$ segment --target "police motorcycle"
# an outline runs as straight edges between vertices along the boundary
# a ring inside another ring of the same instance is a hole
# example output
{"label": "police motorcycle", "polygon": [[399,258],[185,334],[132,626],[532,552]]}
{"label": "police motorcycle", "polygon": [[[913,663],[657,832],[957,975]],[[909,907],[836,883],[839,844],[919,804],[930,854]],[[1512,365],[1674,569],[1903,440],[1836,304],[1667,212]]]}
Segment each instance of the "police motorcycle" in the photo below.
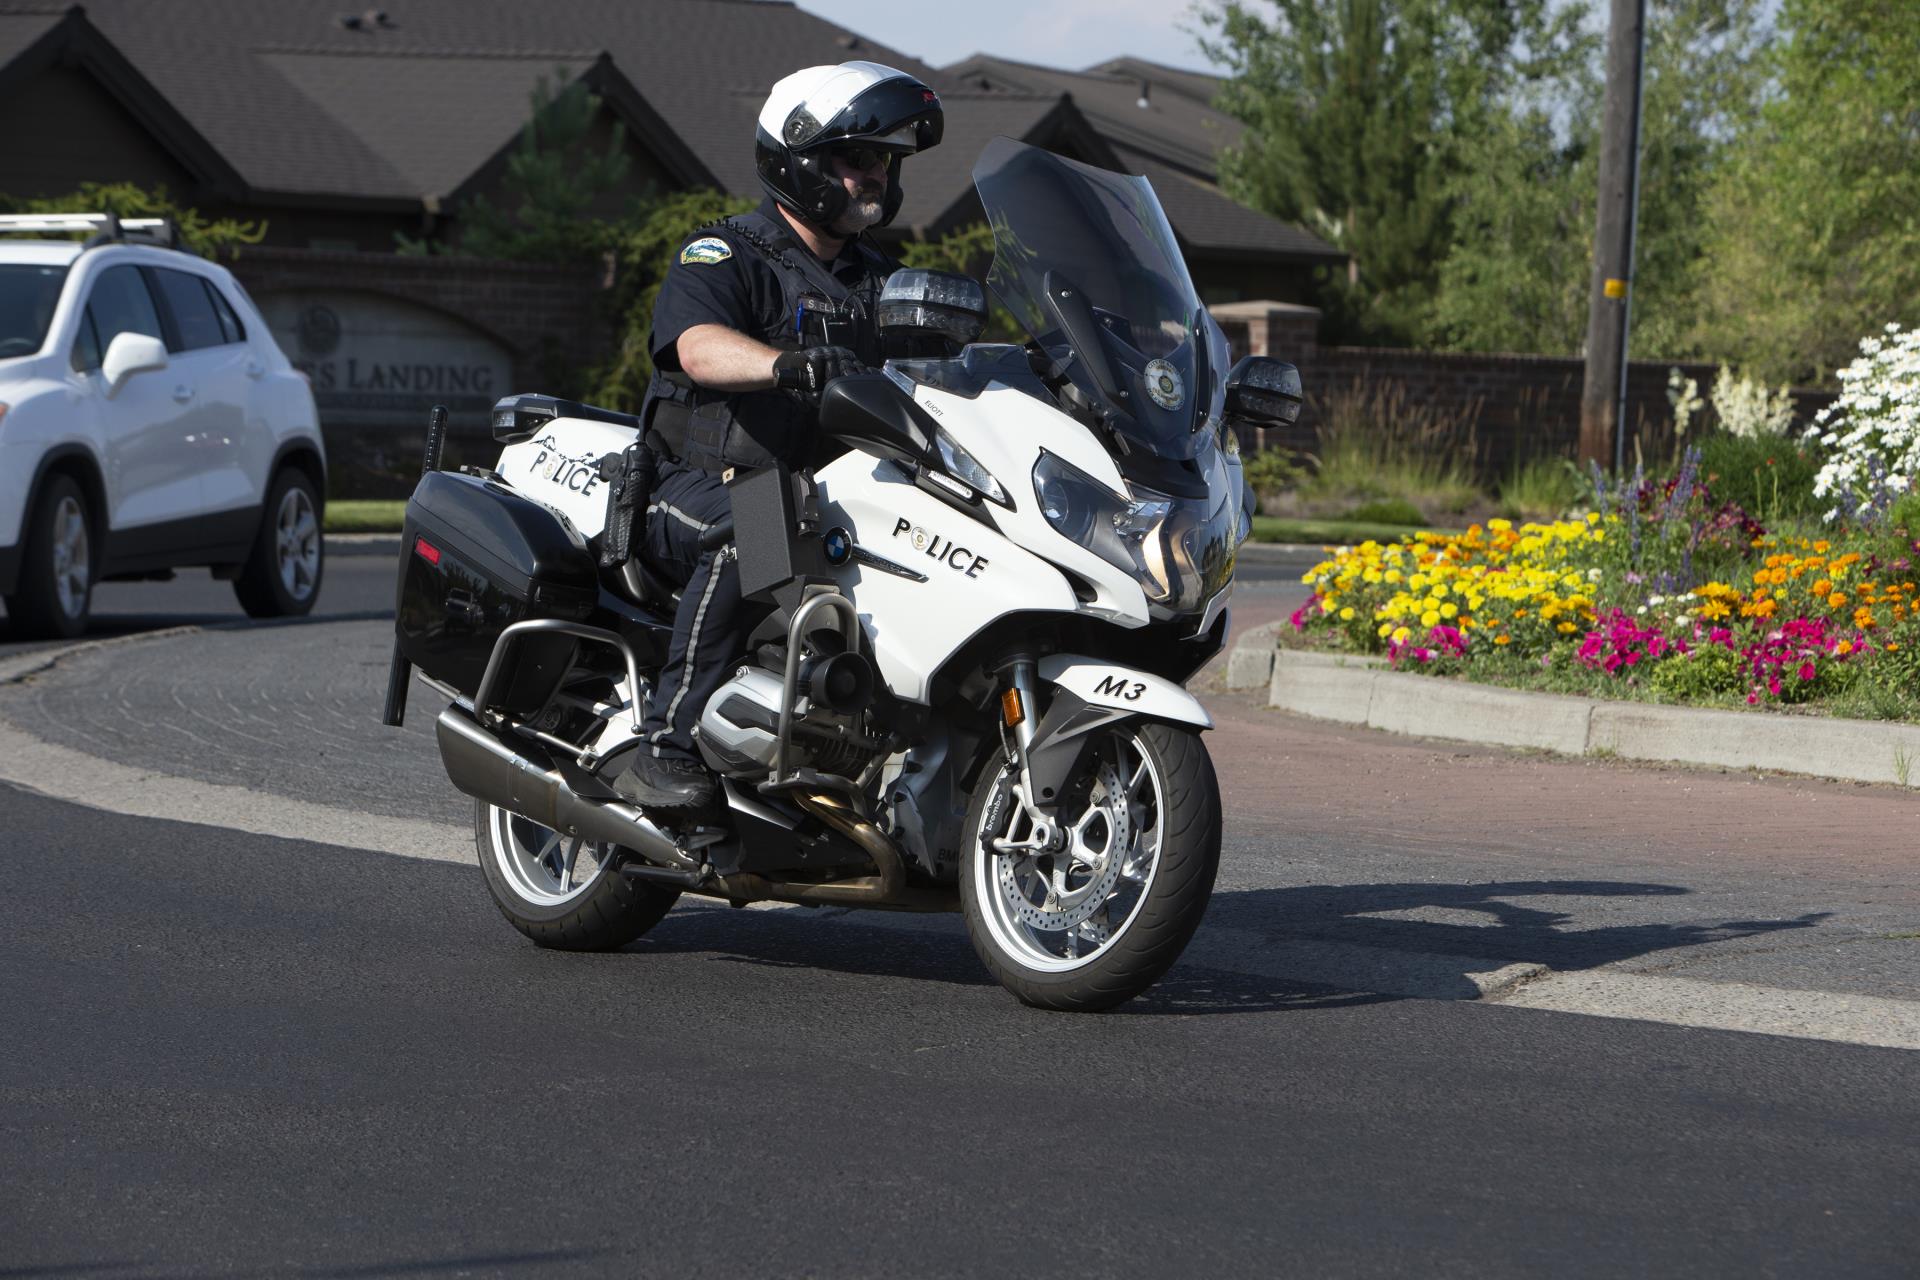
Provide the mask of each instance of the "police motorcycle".
{"label": "police motorcycle", "polygon": [[636,746],[648,682],[666,652],[674,599],[646,564],[626,554],[636,511],[633,417],[529,394],[500,401],[493,430],[505,447],[492,471],[427,471],[407,507],[387,723],[403,717],[410,668],[447,701],[435,728],[448,778],[476,801],[476,850],[490,893],[509,922],[541,946],[582,950],[618,948],[648,931],[684,892],[730,901],[961,912],[980,960],[1021,1001],[1062,1011],[1107,1009],[1140,994],[1170,968],[1200,923],[1217,871],[1223,813],[1202,733],[1212,720],[1182,683],[1223,646],[1236,552],[1252,516],[1232,425],[1292,422],[1302,395],[1294,367],[1254,356],[1230,367],[1225,339],[1200,302],[1151,185],[997,138],[972,175],[996,241],[988,285],[1030,335],[1025,345],[979,344],[987,304],[973,279],[904,269],[885,284],[878,322],[913,350],[942,349],[829,383],[818,412],[821,435],[846,450],[808,476],[777,467],[730,478],[732,520],[706,532],[704,546],[735,548],[743,595],[770,606],[747,655],[702,710],[695,742],[722,784],[711,812],[639,811],[611,788]]}

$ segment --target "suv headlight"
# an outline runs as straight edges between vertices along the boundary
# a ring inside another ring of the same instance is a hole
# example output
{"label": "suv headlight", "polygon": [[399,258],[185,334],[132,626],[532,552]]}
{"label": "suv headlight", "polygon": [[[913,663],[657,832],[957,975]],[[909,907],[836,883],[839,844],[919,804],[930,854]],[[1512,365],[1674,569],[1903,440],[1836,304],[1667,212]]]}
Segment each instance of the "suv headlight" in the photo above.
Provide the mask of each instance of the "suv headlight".
{"label": "suv headlight", "polygon": [[1077,468],[1043,451],[1033,473],[1035,493],[1042,513],[1055,530],[1118,568],[1133,573],[1150,600],[1177,613],[1195,609],[1223,585],[1231,572],[1239,513],[1217,493],[1206,499],[1182,499],[1135,487],[1128,496],[1118,495]]}

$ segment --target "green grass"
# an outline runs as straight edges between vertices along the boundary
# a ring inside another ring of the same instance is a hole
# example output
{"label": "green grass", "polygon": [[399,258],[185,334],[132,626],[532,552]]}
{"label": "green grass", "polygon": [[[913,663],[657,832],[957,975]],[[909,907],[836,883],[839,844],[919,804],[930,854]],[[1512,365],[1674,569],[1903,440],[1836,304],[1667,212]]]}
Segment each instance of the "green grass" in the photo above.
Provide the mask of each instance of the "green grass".
{"label": "green grass", "polygon": [[338,500],[326,503],[324,519],[324,532],[337,534],[366,533],[400,533],[406,504],[401,500]]}
{"label": "green grass", "polygon": [[[1258,542],[1315,544],[1356,544],[1370,539],[1385,543],[1396,542],[1414,530],[1410,526],[1334,519],[1299,519],[1286,517],[1254,516],[1252,539]],[[1444,533],[1458,531],[1438,530]]]}

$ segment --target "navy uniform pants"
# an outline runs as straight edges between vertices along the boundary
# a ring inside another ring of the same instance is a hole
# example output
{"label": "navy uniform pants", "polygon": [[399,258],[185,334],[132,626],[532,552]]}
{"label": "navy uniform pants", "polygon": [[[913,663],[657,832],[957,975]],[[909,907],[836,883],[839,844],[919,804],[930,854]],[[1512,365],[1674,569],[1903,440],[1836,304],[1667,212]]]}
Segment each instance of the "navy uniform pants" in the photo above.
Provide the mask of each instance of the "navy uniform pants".
{"label": "navy uniform pants", "polygon": [[728,494],[721,477],[677,462],[663,461],[647,508],[644,552],[653,567],[682,586],[668,654],[648,701],[643,733],[656,757],[698,759],[692,732],[708,699],[727,678],[745,652],[750,633],[762,611],[742,602],[734,546],[702,551],[700,536],[731,513]]}

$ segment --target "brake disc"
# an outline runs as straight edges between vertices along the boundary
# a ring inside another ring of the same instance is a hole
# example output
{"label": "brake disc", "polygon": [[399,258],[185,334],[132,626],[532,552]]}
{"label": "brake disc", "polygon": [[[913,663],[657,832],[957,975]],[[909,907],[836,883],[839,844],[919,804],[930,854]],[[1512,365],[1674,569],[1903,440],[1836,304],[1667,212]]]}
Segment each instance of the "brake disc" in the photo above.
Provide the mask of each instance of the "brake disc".
{"label": "brake disc", "polygon": [[[1067,848],[1057,853],[1025,858],[1002,855],[998,857],[997,880],[1003,897],[1017,919],[1031,929],[1051,932],[1064,931],[1084,924],[1105,906],[1122,872],[1132,845],[1134,829],[1121,777],[1113,764],[1102,764],[1095,774],[1099,789],[1079,819],[1073,823]],[[1036,904],[1020,884],[1022,867],[1047,887],[1044,901]],[[1085,835],[1096,820],[1106,828],[1107,836],[1103,849],[1090,849]],[[1065,885],[1077,871],[1089,876],[1085,883],[1069,888]],[[1038,869],[1043,857],[1051,863],[1048,871]]]}

